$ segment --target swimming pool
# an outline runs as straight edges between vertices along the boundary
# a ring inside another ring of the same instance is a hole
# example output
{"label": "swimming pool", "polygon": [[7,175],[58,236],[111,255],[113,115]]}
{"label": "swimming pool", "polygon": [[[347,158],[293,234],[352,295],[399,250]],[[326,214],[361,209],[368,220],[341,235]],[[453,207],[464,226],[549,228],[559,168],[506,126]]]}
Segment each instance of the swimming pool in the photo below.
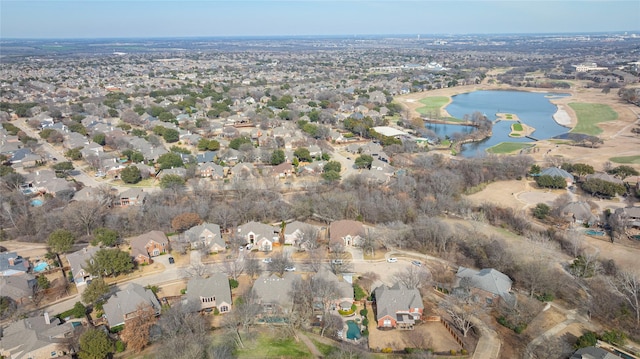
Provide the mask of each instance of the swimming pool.
{"label": "swimming pool", "polygon": [[41,272],[47,270],[49,265],[45,262],[41,262],[34,266],[33,272]]}
{"label": "swimming pool", "polygon": [[584,232],[588,235],[597,236],[604,236],[605,233],[602,231],[598,231],[590,229],[588,230],[587,230]]}
{"label": "swimming pool", "polygon": [[359,325],[354,322],[353,320],[350,320],[346,322],[348,327],[347,334],[347,339],[352,339],[352,340],[361,338],[361,335]]}
{"label": "swimming pool", "polygon": [[43,201],[40,199],[33,199],[31,202],[31,206],[38,207],[43,205]]}

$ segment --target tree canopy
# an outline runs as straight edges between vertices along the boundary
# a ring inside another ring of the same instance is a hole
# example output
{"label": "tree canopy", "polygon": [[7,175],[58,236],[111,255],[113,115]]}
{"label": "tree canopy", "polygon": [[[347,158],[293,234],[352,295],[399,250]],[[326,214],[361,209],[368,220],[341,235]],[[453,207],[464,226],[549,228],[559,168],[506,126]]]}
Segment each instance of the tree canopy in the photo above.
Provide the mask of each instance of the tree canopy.
{"label": "tree canopy", "polygon": [[82,294],[82,301],[87,304],[93,304],[102,298],[110,292],[109,286],[106,283],[103,278],[99,277],[92,280],[87,286],[85,290]]}
{"label": "tree canopy", "polygon": [[171,188],[180,188],[184,186],[185,185],[185,181],[181,176],[172,174],[168,174],[168,175],[163,176],[160,181],[160,187],[164,189]]}
{"label": "tree canopy", "polygon": [[277,149],[272,152],[270,163],[273,165],[278,165],[285,162],[286,158],[284,151],[280,149]]}
{"label": "tree canopy", "polygon": [[215,151],[219,150],[220,146],[220,143],[216,140],[212,139],[210,140],[205,138],[201,138],[199,141],[197,146],[198,150],[203,151],[209,150],[210,151]]}
{"label": "tree canopy", "polygon": [[160,165],[160,169],[166,169],[182,167],[185,166],[181,157],[178,153],[170,152],[161,155],[156,162]]}
{"label": "tree canopy", "polygon": [[89,329],[80,336],[79,341],[80,350],[78,354],[80,359],[101,359],[108,358],[114,351],[114,346],[112,341],[104,331],[97,329]]}
{"label": "tree canopy", "polygon": [[355,163],[356,168],[363,168],[370,169],[373,161],[373,157],[371,155],[363,154],[356,158]]}
{"label": "tree canopy", "polygon": [[138,167],[134,166],[129,166],[122,170],[120,175],[123,182],[130,184],[134,184],[139,182],[142,178],[141,173]]}
{"label": "tree canopy", "polygon": [[51,248],[52,252],[57,253],[64,253],[69,251],[73,246],[76,240],[75,235],[71,232],[65,229],[58,229],[51,233],[48,239],[47,243]]}
{"label": "tree canopy", "polygon": [[116,248],[101,249],[96,252],[91,260],[87,260],[84,268],[90,273],[95,276],[117,276],[117,275],[130,272],[134,266],[129,253],[128,253]]}
{"label": "tree canopy", "polygon": [[93,233],[95,241],[101,243],[105,246],[110,247],[116,244],[119,238],[119,234],[117,231],[104,227],[95,229]]}
{"label": "tree canopy", "polygon": [[250,138],[245,136],[241,136],[233,139],[230,141],[229,146],[231,148],[237,150],[244,144],[249,144],[253,145],[253,144]]}

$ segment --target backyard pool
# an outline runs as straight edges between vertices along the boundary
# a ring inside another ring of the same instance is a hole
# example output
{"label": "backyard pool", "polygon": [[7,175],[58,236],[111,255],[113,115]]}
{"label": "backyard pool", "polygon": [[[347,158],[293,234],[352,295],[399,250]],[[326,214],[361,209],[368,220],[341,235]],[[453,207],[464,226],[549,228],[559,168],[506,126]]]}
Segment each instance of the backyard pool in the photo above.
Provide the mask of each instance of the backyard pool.
{"label": "backyard pool", "polygon": [[34,266],[33,272],[40,272],[44,271],[48,269],[48,263],[45,262],[41,262]]}
{"label": "backyard pool", "polygon": [[43,205],[43,201],[40,199],[34,199],[32,200],[31,201],[31,206],[38,207]]}
{"label": "backyard pool", "polygon": [[356,340],[361,338],[361,334],[360,332],[359,325],[354,322],[353,320],[350,320],[346,322],[348,327],[347,334],[347,339]]}
{"label": "backyard pool", "polygon": [[605,232],[601,231],[591,230],[593,229],[589,229],[584,232],[588,235],[595,236],[604,236]]}

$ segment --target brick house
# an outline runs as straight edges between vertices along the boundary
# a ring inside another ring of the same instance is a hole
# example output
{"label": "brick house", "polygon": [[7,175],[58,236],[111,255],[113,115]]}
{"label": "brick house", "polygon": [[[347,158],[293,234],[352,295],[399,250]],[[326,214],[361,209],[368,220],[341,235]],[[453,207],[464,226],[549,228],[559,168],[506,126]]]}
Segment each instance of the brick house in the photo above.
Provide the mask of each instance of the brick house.
{"label": "brick house", "polygon": [[132,251],[132,255],[136,263],[140,264],[144,263],[148,264],[153,263],[152,257],[158,256],[168,251],[169,249],[169,241],[165,234],[161,231],[154,230],[156,231],[151,231],[136,237],[131,238],[129,241]]}

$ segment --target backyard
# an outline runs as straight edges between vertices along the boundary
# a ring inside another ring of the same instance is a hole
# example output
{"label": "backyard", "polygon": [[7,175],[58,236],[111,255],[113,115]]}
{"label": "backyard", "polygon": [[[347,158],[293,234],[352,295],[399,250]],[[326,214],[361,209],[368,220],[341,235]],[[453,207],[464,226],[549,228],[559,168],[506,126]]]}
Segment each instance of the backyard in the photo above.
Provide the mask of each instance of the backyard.
{"label": "backyard", "polygon": [[235,354],[239,358],[311,358],[312,356],[309,350],[302,341],[296,342],[294,338],[283,336],[277,336],[262,330],[255,336],[256,340],[245,341],[245,348],[236,350]]}

